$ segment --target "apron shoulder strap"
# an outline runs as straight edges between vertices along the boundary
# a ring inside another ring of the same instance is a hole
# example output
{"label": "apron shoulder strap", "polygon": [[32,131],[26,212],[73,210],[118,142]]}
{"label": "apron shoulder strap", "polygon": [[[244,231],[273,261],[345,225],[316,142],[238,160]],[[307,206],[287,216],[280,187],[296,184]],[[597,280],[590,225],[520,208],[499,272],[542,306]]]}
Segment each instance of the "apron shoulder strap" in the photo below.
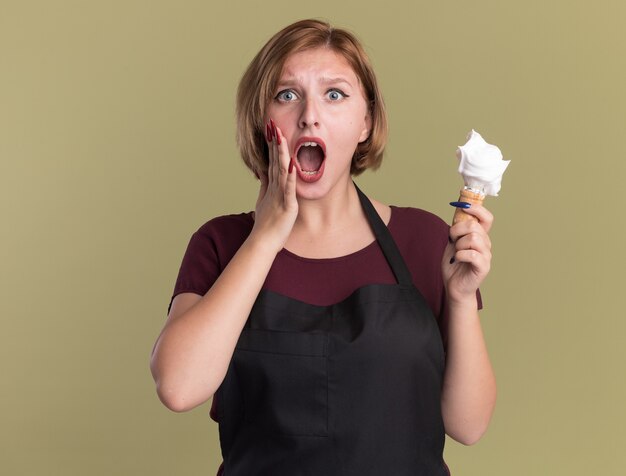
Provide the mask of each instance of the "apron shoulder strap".
{"label": "apron shoulder strap", "polygon": [[357,191],[362,207],[379,244],[397,280],[400,285],[412,286],[412,277],[400,252],[390,232],[378,214],[371,202],[355,183],[355,187]]}

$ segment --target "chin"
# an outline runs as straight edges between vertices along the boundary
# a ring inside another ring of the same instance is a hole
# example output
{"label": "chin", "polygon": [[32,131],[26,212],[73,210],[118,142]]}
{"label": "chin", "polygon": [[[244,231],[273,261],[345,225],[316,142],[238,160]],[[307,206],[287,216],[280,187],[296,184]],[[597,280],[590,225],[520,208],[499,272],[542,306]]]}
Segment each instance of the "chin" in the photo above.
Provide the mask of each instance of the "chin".
{"label": "chin", "polygon": [[309,183],[298,182],[296,185],[296,194],[297,198],[308,200],[316,200],[324,198],[328,193],[328,188],[318,182],[313,184]]}
{"label": "chin", "polygon": [[[334,190],[342,188],[343,181],[337,181],[333,183],[323,178],[313,183],[309,183],[298,181],[296,185],[296,196],[301,199],[308,200],[317,200],[325,198]],[[351,176],[348,176],[347,183],[352,183]]]}

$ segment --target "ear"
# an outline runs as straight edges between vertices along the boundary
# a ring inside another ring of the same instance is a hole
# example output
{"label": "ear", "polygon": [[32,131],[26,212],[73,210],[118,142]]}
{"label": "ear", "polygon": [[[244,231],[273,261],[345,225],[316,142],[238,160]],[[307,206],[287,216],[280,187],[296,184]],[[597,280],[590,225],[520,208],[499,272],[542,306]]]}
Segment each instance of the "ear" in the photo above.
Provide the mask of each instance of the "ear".
{"label": "ear", "polygon": [[372,122],[371,115],[370,111],[368,111],[365,118],[364,125],[364,129],[363,129],[359,138],[359,143],[365,142],[369,137],[371,132],[372,126]]}

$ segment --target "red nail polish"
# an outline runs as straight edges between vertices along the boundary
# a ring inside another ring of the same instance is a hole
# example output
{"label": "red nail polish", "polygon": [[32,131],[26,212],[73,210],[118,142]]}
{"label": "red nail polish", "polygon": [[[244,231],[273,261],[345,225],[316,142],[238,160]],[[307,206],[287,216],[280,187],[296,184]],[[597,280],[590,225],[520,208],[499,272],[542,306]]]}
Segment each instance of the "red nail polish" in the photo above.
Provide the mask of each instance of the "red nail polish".
{"label": "red nail polish", "polygon": [[291,157],[288,171],[290,173],[292,173],[294,165],[294,161],[293,157]]}
{"label": "red nail polish", "polygon": [[266,134],[267,140],[268,142],[272,142],[272,136],[270,126],[269,124],[266,124]]}
{"label": "red nail polish", "polygon": [[278,145],[281,145],[282,141],[280,137],[280,136],[276,130],[276,136]]}
{"label": "red nail polish", "polygon": [[270,120],[271,128],[272,129],[273,137],[276,137],[276,127],[274,122],[271,118]]}

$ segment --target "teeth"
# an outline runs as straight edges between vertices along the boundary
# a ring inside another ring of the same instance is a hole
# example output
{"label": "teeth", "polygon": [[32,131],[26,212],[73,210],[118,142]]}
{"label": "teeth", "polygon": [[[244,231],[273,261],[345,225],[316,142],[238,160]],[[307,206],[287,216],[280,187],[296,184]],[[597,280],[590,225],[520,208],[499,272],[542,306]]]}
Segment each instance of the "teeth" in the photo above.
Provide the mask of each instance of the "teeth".
{"label": "teeth", "polygon": [[[318,143],[309,141],[305,142],[303,142],[300,146],[300,148],[305,147],[321,147]],[[310,171],[301,170],[301,174],[308,176],[312,176],[318,173],[319,171],[320,170]],[[299,161],[299,157],[297,160]]]}

